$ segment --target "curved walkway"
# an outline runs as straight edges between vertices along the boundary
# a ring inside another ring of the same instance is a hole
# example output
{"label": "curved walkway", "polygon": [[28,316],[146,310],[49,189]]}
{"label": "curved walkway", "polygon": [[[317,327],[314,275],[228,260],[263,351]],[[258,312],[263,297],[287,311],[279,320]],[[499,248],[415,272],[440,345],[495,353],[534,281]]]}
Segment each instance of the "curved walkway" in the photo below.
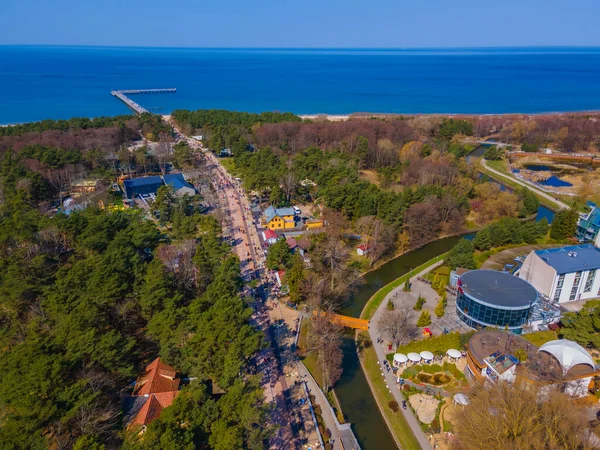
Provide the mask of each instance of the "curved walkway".
{"label": "curved walkway", "polygon": [[[387,303],[386,299],[393,295],[397,289],[402,289],[402,285],[391,291],[381,303],[370,321],[369,334],[381,368],[386,358],[386,354],[382,346],[377,344],[377,340],[382,335],[379,331],[378,322],[383,313],[385,314]],[[400,408],[403,414],[422,449],[432,449],[431,444],[421,427],[420,424],[410,408],[404,409]],[[396,381],[396,378],[391,370],[389,371],[382,369],[386,382],[390,389],[396,401],[401,404],[404,398]],[[442,262],[438,262],[432,266],[428,267],[420,273],[414,275],[410,278],[418,277],[431,270]],[[412,383],[408,383],[420,389],[427,389],[422,386]]]}
{"label": "curved walkway", "polygon": [[492,168],[487,165],[487,161],[482,158],[480,161],[481,165],[487,170],[500,177],[508,180],[522,186],[526,187],[534,192],[538,195],[550,201],[558,207],[562,209],[569,209],[569,206],[554,197],[539,189],[530,183],[525,182],[513,177],[507,175]]}

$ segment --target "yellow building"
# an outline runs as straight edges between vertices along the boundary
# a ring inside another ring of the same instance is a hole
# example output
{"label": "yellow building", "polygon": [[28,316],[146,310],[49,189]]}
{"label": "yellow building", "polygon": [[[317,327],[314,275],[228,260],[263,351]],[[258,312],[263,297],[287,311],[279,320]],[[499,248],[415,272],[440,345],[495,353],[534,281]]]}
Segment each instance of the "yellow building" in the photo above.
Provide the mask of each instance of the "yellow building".
{"label": "yellow building", "polygon": [[321,219],[311,219],[306,222],[306,228],[309,230],[314,229],[318,229],[323,227],[323,220]]}
{"label": "yellow building", "polygon": [[266,227],[272,230],[291,229],[295,227],[295,216],[293,208],[280,208],[276,209],[270,205],[265,211],[265,221]]}

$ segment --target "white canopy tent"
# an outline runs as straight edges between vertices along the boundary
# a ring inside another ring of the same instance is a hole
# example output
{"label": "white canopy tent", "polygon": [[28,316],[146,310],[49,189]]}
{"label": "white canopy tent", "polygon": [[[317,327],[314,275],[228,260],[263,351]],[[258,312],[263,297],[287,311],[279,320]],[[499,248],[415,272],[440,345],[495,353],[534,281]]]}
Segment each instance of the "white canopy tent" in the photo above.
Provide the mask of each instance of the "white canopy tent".
{"label": "white canopy tent", "polygon": [[393,364],[397,367],[407,362],[408,361],[408,357],[404,354],[400,353],[395,353],[393,359]]}
{"label": "white canopy tent", "polygon": [[421,359],[421,355],[418,353],[412,352],[407,354],[407,356],[410,361],[416,363],[420,361]]}
{"label": "white canopy tent", "polygon": [[420,354],[421,358],[427,363],[431,362],[434,358],[434,354],[428,351],[422,351]]}
{"label": "white canopy tent", "polygon": [[560,339],[547,342],[538,349],[538,353],[543,351],[550,354],[556,358],[560,364],[564,375],[565,373],[575,365],[581,364],[585,364],[595,368],[595,364],[593,359],[589,353],[585,349],[575,342],[565,339]]}
{"label": "white canopy tent", "polygon": [[459,393],[453,396],[453,403],[458,404],[465,406],[470,404],[470,400],[466,395],[462,393]]}
{"label": "white canopy tent", "polygon": [[456,359],[460,358],[462,356],[461,352],[455,349],[450,349],[445,353],[450,357]]}

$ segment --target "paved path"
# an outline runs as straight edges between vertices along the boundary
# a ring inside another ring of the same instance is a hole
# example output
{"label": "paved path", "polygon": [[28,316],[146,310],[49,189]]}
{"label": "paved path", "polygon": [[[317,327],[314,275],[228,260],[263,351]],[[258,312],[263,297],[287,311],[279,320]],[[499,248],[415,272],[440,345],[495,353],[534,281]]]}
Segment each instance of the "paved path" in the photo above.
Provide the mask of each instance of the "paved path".
{"label": "paved path", "polygon": [[[196,141],[182,134],[174,127],[175,131],[185,139],[190,147],[202,150],[206,156],[208,168],[211,172],[211,180],[217,192],[224,214],[224,219],[231,231],[231,237],[236,240],[233,248],[241,262],[242,277],[247,281],[257,278],[261,282],[256,292],[260,293],[253,304],[254,313],[250,321],[263,331],[270,346],[259,353],[256,358],[258,372],[263,376],[262,382],[266,402],[272,404],[271,419],[278,427],[277,431],[271,439],[270,448],[274,450],[287,449],[300,449],[288,403],[288,388],[286,378],[283,373],[284,365],[283,361],[285,349],[279,349],[269,317],[264,287],[266,283],[266,275],[262,269],[264,265],[264,254],[261,250],[257,232],[250,211],[248,198],[226,170],[211,152],[201,148]],[[244,295],[251,296],[250,290],[245,286]]]}
{"label": "paved path", "polygon": [[515,183],[528,188],[551,202],[561,209],[569,209],[569,206],[557,199],[551,195],[535,187],[533,184],[522,181],[518,179],[505,174],[489,167],[486,160],[482,158],[480,162],[483,167],[496,175]]}
{"label": "paved path", "polygon": [[[387,311],[387,306],[388,300],[394,296],[397,289],[402,289],[403,285],[397,288],[391,291],[381,303],[370,322],[369,334],[378,358],[379,364],[387,385],[389,386],[392,394],[397,402],[401,405],[404,398],[396,381],[397,380],[392,371],[387,371],[383,366],[386,357],[386,353],[383,347],[376,343],[381,336],[378,325],[378,321]],[[432,447],[427,437],[423,431],[417,419],[410,408],[405,409],[400,408],[403,414],[420,445],[422,449],[431,449]],[[422,276],[432,268],[430,267],[419,273],[414,275],[411,279]],[[420,388],[417,384],[410,384]]]}

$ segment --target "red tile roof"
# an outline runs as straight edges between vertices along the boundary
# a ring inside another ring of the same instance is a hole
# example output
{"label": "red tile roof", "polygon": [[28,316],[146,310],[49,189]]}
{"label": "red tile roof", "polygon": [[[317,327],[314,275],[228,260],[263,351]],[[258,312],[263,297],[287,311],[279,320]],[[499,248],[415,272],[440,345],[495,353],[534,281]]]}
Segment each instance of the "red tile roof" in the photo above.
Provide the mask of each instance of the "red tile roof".
{"label": "red tile roof", "polygon": [[359,246],[356,248],[363,251],[367,251],[370,247],[369,245],[363,244]]}
{"label": "red tile roof", "polygon": [[[163,409],[169,407],[179,393],[179,389],[180,379],[173,367],[163,363],[158,357],[147,366],[144,373],[138,378],[131,397],[137,399],[144,404],[131,420],[128,425],[147,425],[159,416]],[[148,398],[145,402],[143,398]]]}
{"label": "red tile roof", "polygon": [[163,407],[154,395],[150,395],[150,396],[140,410],[130,422],[129,426],[138,425],[147,425],[159,416],[162,411]]}
{"label": "red tile roof", "polygon": [[297,247],[297,243],[295,239],[291,237],[287,237],[286,240],[287,244],[290,249],[293,249]]}
{"label": "red tile roof", "polygon": [[277,238],[277,235],[275,231],[270,229],[268,229],[264,231],[264,235],[266,240],[275,239]]}
{"label": "red tile roof", "polygon": [[132,395],[136,396],[157,393],[178,391],[180,381],[174,368],[161,362],[160,358],[157,358],[147,366],[144,373],[138,378]]}

